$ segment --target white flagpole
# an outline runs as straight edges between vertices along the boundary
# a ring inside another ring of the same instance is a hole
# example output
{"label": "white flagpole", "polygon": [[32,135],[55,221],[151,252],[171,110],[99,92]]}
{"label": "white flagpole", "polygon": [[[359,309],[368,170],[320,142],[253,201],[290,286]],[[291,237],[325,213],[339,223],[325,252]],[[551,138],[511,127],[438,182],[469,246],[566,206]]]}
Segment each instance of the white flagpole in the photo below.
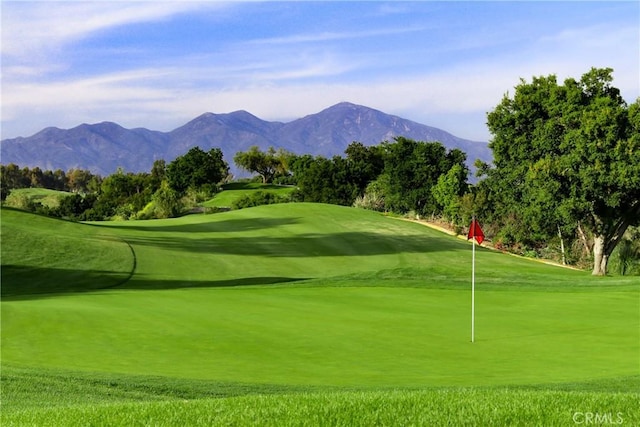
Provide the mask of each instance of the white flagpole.
{"label": "white flagpole", "polygon": [[[475,240],[475,236],[472,236],[473,243],[472,256],[472,291],[471,324],[471,342],[474,343],[474,336],[475,324],[474,320],[475,316],[475,248],[476,244]],[[474,220],[475,222],[475,217]]]}
{"label": "white flagpole", "polygon": [[471,342],[474,343],[475,333],[475,248],[476,244],[475,233],[475,217],[474,215],[472,223],[473,230],[472,237],[473,244],[472,249],[472,297],[471,306],[472,304],[471,311]]}

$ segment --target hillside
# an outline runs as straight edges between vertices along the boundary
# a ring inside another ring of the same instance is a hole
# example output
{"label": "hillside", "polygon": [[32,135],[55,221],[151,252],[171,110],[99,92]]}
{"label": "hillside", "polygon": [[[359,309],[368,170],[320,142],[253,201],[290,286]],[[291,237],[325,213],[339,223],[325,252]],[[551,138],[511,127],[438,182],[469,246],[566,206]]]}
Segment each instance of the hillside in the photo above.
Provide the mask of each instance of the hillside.
{"label": "hillside", "polygon": [[439,141],[449,148],[460,148],[468,154],[468,163],[472,164],[475,159],[491,161],[491,154],[486,142],[478,142],[462,139],[442,130],[421,124],[366,107],[349,103],[340,103],[317,113],[286,123],[265,121],[245,111],[240,111],[224,114],[206,113],[169,132],[160,132],[142,128],[126,129],[115,123],[107,122],[80,125],[71,129],[46,128],[32,136],[0,140],[2,164],[15,163],[23,167],[39,167],[47,170],[78,168],[86,169],[102,175],[109,175],[121,167],[131,172],[149,171],[154,161],[161,158],[169,162],[195,145],[207,150],[213,147],[220,147],[234,174],[242,173],[236,169],[232,159],[235,153],[256,145],[263,149],[271,146],[284,148],[295,153],[329,156],[342,155],[350,142],[359,141],[366,145],[372,145],[401,136],[423,141]]}
{"label": "hillside", "polygon": [[107,230],[99,228],[23,212],[18,210],[2,208],[1,247],[1,280],[2,284],[1,291],[2,298],[19,297],[52,293],[83,292],[113,287],[123,284],[130,278],[135,268],[135,259],[131,248],[126,242]]}

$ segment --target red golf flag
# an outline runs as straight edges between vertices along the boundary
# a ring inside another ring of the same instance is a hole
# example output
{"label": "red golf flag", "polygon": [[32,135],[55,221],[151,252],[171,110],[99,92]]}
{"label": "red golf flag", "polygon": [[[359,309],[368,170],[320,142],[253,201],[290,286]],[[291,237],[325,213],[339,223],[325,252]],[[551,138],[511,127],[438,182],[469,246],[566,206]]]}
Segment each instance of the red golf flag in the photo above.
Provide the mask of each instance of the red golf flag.
{"label": "red golf flag", "polygon": [[475,238],[478,244],[482,244],[484,240],[484,234],[478,223],[475,219],[473,219],[469,229],[468,236],[468,240],[474,238]]}

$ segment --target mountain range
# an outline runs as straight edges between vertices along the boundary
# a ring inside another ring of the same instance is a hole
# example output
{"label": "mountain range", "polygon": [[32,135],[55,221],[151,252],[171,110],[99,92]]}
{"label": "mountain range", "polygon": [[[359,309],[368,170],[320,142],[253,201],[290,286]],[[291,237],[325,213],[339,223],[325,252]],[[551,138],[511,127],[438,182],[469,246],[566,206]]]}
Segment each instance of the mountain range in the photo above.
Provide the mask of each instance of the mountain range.
{"label": "mountain range", "polygon": [[71,129],[47,128],[29,137],[19,137],[0,141],[0,159],[3,164],[14,163],[22,167],[39,167],[44,170],[80,168],[105,176],[115,172],[119,167],[128,172],[140,172],[149,171],[154,161],[161,158],[169,162],[196,145],[206,151],[214,147],[220,148],[233,173],[240,176],[244,173],[238,170],[233,163],[233,157],[237,151],[245,151],[254,144],[265,150],[270,146],[282,148],[297,154],[321,155],[327,157],[344,154],[346,147],[354,140],[370,146],[400,136],[420,141],[439,141],[449,149],[457,148],[467,153],[467,161],[470,166],[476,159],[491,162],[491,152],[486,142],[465,140],[439,129],[411,121],[364,106],[343,102],[316,113],[286,123],[263,120],[245,111],[238,111],[222,114],[206,113],[169,132],[161,132],[143,128],[127,129],[113,122],[80,125]]}

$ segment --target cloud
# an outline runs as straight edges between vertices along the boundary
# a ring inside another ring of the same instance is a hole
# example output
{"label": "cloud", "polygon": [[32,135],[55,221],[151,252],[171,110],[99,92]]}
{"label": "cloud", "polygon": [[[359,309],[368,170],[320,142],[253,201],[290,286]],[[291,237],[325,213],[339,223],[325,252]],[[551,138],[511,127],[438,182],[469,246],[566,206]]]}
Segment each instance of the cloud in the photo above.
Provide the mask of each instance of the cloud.
{"label": "cloud", "polygon": [[[207,111],[220,113],[244,109],[264,119],[273,120],[293,119],[316,112],[338,102],[348,101],[362,104],[427,124],[436,125],[429,120],[431,115],[450,113],[456,114],[483,113],[489,107],[487,100],[499,100],[504,88],[491,70],[460,70],[456,72],[385,80],[365,80],[353,82],[311,82],[272,78],[245,85],[179,85],[180,76],[198,74],[204,79],[207,73],[199,69],[170,68],[154,69],[135,70],[52,83],[23,83],[4,88],[3,117],[11,129],[12,121],[33,114],[33,106],[50,113],[34,116],[28,125],[37,127],[32,132],[52,124],[62,127],[73,127],[82,122],[115,121],[127,127],[145,127],[166,131],[171,130],[200,114]],[[479,119],[477,127],[483,127],[483,119]]]}
{"label": "cloud", "polygon": [[177,14],[189,12],[206,7],[222,7],[223,3],[209,2],[187,2],[177,1],[167,2],[145,1],[126,2],[116,1],[74,2],[3,2],[2,19],[2,54],[27,60],[31,56],[40,56],[51,50],[56,50],[61,46],[87,37],[99,31],[104,31],[110,28],[130,24],[163,20]]}
{"label": "cloud", "polygon": [[[247,40],[224,40],[212,49],[159,57],[152,47],[146,54],[153,62],[126,62],[94,74],[86,70],[73,76],[55,55],[55,48],[88,37],[96,32],[131,23],[162,20],[201,7],[214,7],[209,4],[180,2],[88,3],[63,3],[48,15],[42,6],[19,7],[11,3],[10,19],[3,17],[3,51],[14,52],[22,59],[3,63],[2,138],[32,134],[46,126],[72,127],[83,122],[116,121],[127,127],[144,127],[168,131],[207,111],[221,113],[243,109],[268,120],[289,120],[313,113],[341,101],[355,102],[426,124],[439,127],[468,139],[487,139],[486,113],[497,105],[505,92],[512,91],[521,78],[529,80],[533,75],[557,74],[560,81],[569,76],[578,78],[593,66],[614,68],[614,82],[629,102],[639,95],[639,79],[637,27],[611,22],[588,26],[566,25],[554,32],[510,33],[503,29],[484,38],[461,35],[442,43],[418,37],[419,27],[401,27],[348,31],[299,33],[259,40],[252,36]],[[16,29],[31,19],[38,30],[21,42]],[[384,44],[390,34],[408,34],[406,45],[400,40]],[[27,54],[39,51],[44,59],[36,64]],[[86,23],[75,17],[83,11],[87,13]]]}
{"label": "cloud", "polygon": [[640,49],[640,41],[637,24],[626,26],[613,23],[605,23],[581,28],[567,28],[557,33],[542,37],[536,42],[530,51],[532,69],[546,70],[546,74],[557,74],[560,79],[571,77],[578,78],[592,67],[602,68],[609,67],[614,69],[614,85],[619,88],[628,101],[632,101],[640,95],[640,60],[638,56]]}
{"label": "cloud", "polygon": [[255,44],[289,44],[310,43],[345,40],[386,36],[404,34],[423,31],[428,28],[422,26],[412,26],[403,28],[387,28],[371,30],[339,32],[322,32],[299,34],[291,35],[283,37],[279,37],[255,39],[249,42]]}

